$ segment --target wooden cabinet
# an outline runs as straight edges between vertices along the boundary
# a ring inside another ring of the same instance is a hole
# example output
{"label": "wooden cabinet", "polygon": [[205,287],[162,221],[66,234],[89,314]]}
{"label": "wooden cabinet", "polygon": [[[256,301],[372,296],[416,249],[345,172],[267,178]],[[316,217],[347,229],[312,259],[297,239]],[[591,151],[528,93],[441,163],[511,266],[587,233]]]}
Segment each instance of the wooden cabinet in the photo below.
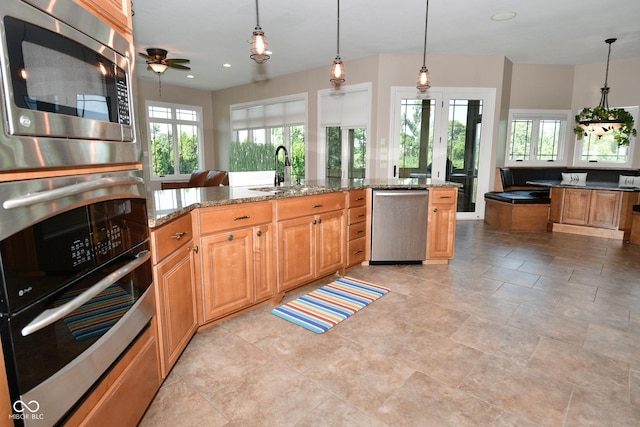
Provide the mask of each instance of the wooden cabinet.
{"label": "wooden cabinet", "polygon": [[341,192],[333,193],[279,200],[277,206],[278,228],[278,253],[279,263],[278,292],[283,292],[320,277],[340,271],[344,272],[345,264],[346,230],[345,209],[345,194]]}
{"label": "wooden cabinet", "polygon": [[[564,224],[582,225],[592,227],[618,229],[623,193],[618,191],[566,188],[552,193],[552,206],[554,206],[554,211],[559,211],[560,222]],[[557,213],[553,219],[558,217]]]}
{"label": "wooden cabinet", "polygon": [[200,317],[203,323],[213,320],[273,296],[275,291],[276,277],[276,266],[274,256],[274,240],[272,220],[272,202],[260,202],[235,205],[230,207],[200,209],[195,214],[197,219],[196,226],[199,236],[199,245],[200,249],[197,264],[199,271],[201,302]]}
{"label": "wooden cabinet", "polygon": [[347,200],[348,204],[347,221],[348,226],[347,237],[347,266],[350,267],[362,263],[366,258],[366,239],[368,235],[367,230],[367,219],[369,208],[367,201],[367,189],[349,191]]}
{"label": "wooden cabinet", "polygon": [[191,215],[186,215],[151,232],[154,266],[154,281],[156,285],[156,297],[158,336],[160,347],[160,361],[162,377],[166,377],[195,332],[198,326],[194,277],[194,249],[192,236]]}
{"label": "wooden cabinet", "polygon": [[128,39],[132,39],[132,27],[131,0],[74,0],[78,3],[111,26]]}
{"label": "wooden cabinet", "polygon": [[561,222],[567,224],[586,225],[588,222],[589,209],[591,190],[585,189],[566,189],[564,193],[564,204],[561,212]]}
{"label": "wooden cabinet", "polygon": [[453,258],[454,254],[456,223],[457,197],[458,190],[457,187],[444,187],[442,188],[429,188],[429,195],[428,221],[427,236],[427,261],[431,260],[438,261],[447,261]]}

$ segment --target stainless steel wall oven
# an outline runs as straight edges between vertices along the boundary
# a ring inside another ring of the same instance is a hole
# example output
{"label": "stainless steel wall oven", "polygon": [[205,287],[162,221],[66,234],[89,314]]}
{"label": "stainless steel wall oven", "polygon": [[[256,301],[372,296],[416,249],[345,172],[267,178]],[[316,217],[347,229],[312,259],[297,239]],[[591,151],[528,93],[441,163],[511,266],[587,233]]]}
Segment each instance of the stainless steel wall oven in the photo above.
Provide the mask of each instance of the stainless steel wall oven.
{"label": "stainless steel wall oven", "polygon": [[134,46],[130,42],[72,0],[3,0],[0,12],[0,72],[2,101],[0,105],[2,116],[0,138],[0,170],[18,170],[103,164],[140,162],[141,149],[136,137],[133,97]]}
{"label": "stainless steel wall oven", "polygon": [[81,400],[144,330],[148,327],[155,312],[144,185],[139,171],[116,172],[0,183],[0,332],[15,420],[17,424],[49,426],[60,422]]}

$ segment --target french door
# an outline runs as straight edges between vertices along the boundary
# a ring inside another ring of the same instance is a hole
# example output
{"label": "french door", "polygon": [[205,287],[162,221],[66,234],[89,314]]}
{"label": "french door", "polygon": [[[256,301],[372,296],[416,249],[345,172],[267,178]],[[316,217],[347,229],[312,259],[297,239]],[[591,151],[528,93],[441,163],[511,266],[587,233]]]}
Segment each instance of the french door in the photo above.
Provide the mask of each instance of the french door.
{"label": "french door", "polygon": [[365,128],[343,128],[339,126],[325,127],[327,147],[326,171],[325,178],[330,179],[334,178],[343,179],[365,178],[366,162],[366,143],[367,141]]}
{"label": "french door", "polygon": [[495,103],[495,89],[455,88],[431,89],[426,95],[418,94],[414,88],[393,88],[393,125],[391,143],[392,162],[390,164],[389,176],[403,178],[429,178],[433,181],[448,181],[460,184],[458,195],[457,219],[475,219],[482,218],[484,214],[484,199],[482,195],[487,191],[491,172],[490,161],[494,107]]}

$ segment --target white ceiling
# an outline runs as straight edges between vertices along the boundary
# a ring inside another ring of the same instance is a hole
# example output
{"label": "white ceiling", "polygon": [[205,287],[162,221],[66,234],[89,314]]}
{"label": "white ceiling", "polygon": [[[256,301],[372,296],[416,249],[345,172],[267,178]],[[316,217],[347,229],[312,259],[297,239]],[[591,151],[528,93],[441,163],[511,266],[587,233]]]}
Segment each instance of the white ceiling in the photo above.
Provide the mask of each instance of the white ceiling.
{"label": "white ceiling", "polygon": [[[256,23],[255,0],[132,0],[135,50],[143,53],[147,47],[159,47],[169,51],[168,58],[190,58],[191,72],[169,69],[161,77],[163,83],[202,89],[216,90],[314,68],[326,66],[328,76],[330,66],[336,54],[337,0],[263,0],[259,2],[260,23],[273,54],[265,64],[259,65],[249,58],[249,40]],[[605,62],[607,53],[605,39],[614,37],[619,39],[612,46],[611,60],[640,57],[640,0],[430,0],[429,7],[427,54],[427,68],[430,55],[504,55],[515,64],[577,64]],[[423,49],[426,0],[342,0],[340,6],[340,54],[348,74],[348,61],[382,53],[417,54],[416,76],[420,67]],[[137,58],[139,78],[156,80],[158,76],[147,70],[143,58]],[[505,11],[517,12],[517,17],[508,21],[493,21],[490,16]],[[222,63],[231,63],[231,68],[223,68]]]}

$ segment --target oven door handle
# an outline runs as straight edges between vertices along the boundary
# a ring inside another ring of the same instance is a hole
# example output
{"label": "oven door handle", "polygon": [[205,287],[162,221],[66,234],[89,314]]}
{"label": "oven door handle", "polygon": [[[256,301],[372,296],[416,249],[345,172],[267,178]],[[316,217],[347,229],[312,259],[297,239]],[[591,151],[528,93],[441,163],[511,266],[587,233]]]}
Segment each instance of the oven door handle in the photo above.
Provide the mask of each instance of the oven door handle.
{"label": "oven door handle", "polygon": [[130,262],[126,265],[111,273],[69,302],[61,306],[45,310],[21,330],[22,336],[27,336],[61,319],[94,297],[150,259],[151,255],[151,251],[145,250],[136,255],[136,259]]}
{"label": "oven door handle", "polygon": [[143,183],[143,178],[135,177],[123,176],[125,177],[104,177],[94,181],[85,182],[73,184],[51,190],[47,190],[28,194],[10,199],[4,201],[3,206],[6,209],[10,209],[34,205],[34,204],[53,201],[58,199],[83,193],[88,191],[115,186],[136,185]]}

